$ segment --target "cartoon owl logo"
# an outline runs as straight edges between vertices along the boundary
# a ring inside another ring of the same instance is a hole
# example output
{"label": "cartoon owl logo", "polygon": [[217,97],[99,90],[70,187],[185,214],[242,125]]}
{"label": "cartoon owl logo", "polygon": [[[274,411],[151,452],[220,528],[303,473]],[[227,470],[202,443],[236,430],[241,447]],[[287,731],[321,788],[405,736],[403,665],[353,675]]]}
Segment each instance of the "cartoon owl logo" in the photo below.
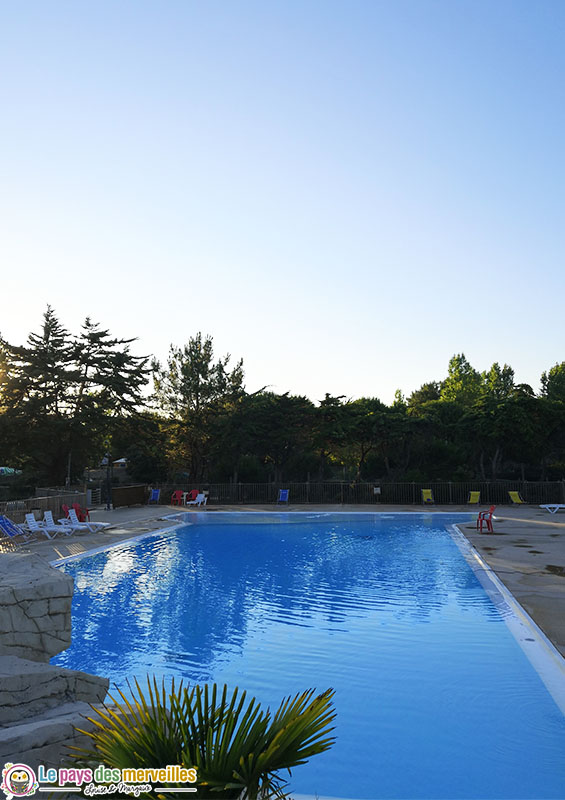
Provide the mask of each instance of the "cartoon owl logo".
{"label": "cartoon owl logo", "polygon": [[22,764],[18,764],[6,763],[2,774],[3,780],[0,788],[6,796],[7,800],[12,800],[12,798],[24,797],[33,795],[38,787],[38,783],[34,772],[28,765]]}

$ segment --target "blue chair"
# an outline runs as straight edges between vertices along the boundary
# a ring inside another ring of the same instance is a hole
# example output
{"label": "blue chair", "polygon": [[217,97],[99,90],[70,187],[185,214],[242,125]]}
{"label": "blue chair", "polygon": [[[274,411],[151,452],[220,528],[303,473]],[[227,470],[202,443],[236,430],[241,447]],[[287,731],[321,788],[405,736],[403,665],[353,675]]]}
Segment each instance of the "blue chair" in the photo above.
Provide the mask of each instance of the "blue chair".
{"label": "blue chair", "polygon": [[278,497],[277,504],[281,503],[285,503],[288,504],[289,500],[289,490],[287,489],[279,489],[279,493]]}
{"label": "blue chair", "polygon": [[154,503],[159,503],[160,497],[160,489],[151,489],[150,497],[149,498],[148,502],[149,504]]}
{"label": "blue chair", "polygon": [[23,529],[7,517],[3,515],[0,515],[0,533],[12,541],[16,544],[20,543],[19,539],[27,540],[33,537],[31,533]]}

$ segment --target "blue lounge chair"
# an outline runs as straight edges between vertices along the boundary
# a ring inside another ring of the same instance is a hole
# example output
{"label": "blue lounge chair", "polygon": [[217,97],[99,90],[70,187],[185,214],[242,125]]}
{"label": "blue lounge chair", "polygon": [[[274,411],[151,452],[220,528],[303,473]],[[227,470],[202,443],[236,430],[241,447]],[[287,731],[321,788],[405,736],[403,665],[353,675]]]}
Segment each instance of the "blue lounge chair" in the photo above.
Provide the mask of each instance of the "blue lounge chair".
{"label": "blue lounge chair", "polygon": [[148,502],[148,504],[155,503],[159,503],[160,499],[160,489],[151,489],[150,496]]}
{"label": "blue lounge chair", "polygon": [[12,540],[15,544],[19,544],[21,540],[27,541],[33,537],[31,533],[23,529],[7,517],[3,515],[0,515],[0,533],[4,535],[5,538]]}
{"label": "blue lounge chair", "polygon": [[279,493],[277,501],[277,504],[281,503],[285,503],[288,504],[289,500],[289,490],[287,489],[279,489]]}

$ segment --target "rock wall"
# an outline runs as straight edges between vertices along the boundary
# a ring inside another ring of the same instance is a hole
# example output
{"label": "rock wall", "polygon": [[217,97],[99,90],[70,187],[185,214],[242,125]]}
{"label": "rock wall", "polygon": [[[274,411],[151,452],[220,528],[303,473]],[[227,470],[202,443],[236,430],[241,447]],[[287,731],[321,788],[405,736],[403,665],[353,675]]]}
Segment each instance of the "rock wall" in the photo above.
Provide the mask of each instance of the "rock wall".
{"label": "rock wall", "polygon": [[6,553],[0,555],[0,654],[19,656],[28,660],[46,662],[69,646],[71,642],[71,605],[74,586],[71,577],[53,568],[37,555],[32,554]]}
{"label": "rock wall", "polygon": [[51,658],[68,647],[71,642],[71,605],[74,585],[71,577],[53,568],[39,556],[32,554],[0,553],[0,764],[9,761],[26,763],[35,768],[41,763],[51,767],[70,762],[67,746],[84,746],[86,737],[76,734],[75,725],[85,730],[90,726],[84,717],[93,713],[89,705],[103,702],[108,688],[108,680],[81,672],[65,669],[49,664]]}

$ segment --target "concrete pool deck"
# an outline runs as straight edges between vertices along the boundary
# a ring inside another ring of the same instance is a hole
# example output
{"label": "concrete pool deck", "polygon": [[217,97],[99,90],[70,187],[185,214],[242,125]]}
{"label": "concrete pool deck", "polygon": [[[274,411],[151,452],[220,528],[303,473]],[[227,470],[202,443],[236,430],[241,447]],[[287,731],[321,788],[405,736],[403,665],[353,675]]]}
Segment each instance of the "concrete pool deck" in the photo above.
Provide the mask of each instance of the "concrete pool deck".
{"label": "concrete pool deck", "polygon": [[[459,528],[483,559],[512,593],[514,597],[548,637],[560,653],[565,657],[565,513],[552,515],[536,506],[498,506],[495,513],[493,534],[478,534],[473,523],[460,523]],[[93,521],[111,522],[111,527],[100,533],[81,533],[71,536],[29,543],[29,550],[50,561],[77,555],[91,550],[120,542],[138,535],[173,526],[174,522],[161,518],[181,510],[190,514],[220,511],[303,511],[318,512],[327,511],[387,513],[404,512],[414,513],[455,512],[478,513],[479,507],[457,506],[323,505],[301,505],[278,508],[272,505],[234,506],[212,506],[203,511],[162,505],[111,510],[95,509],[91,515]]]}

